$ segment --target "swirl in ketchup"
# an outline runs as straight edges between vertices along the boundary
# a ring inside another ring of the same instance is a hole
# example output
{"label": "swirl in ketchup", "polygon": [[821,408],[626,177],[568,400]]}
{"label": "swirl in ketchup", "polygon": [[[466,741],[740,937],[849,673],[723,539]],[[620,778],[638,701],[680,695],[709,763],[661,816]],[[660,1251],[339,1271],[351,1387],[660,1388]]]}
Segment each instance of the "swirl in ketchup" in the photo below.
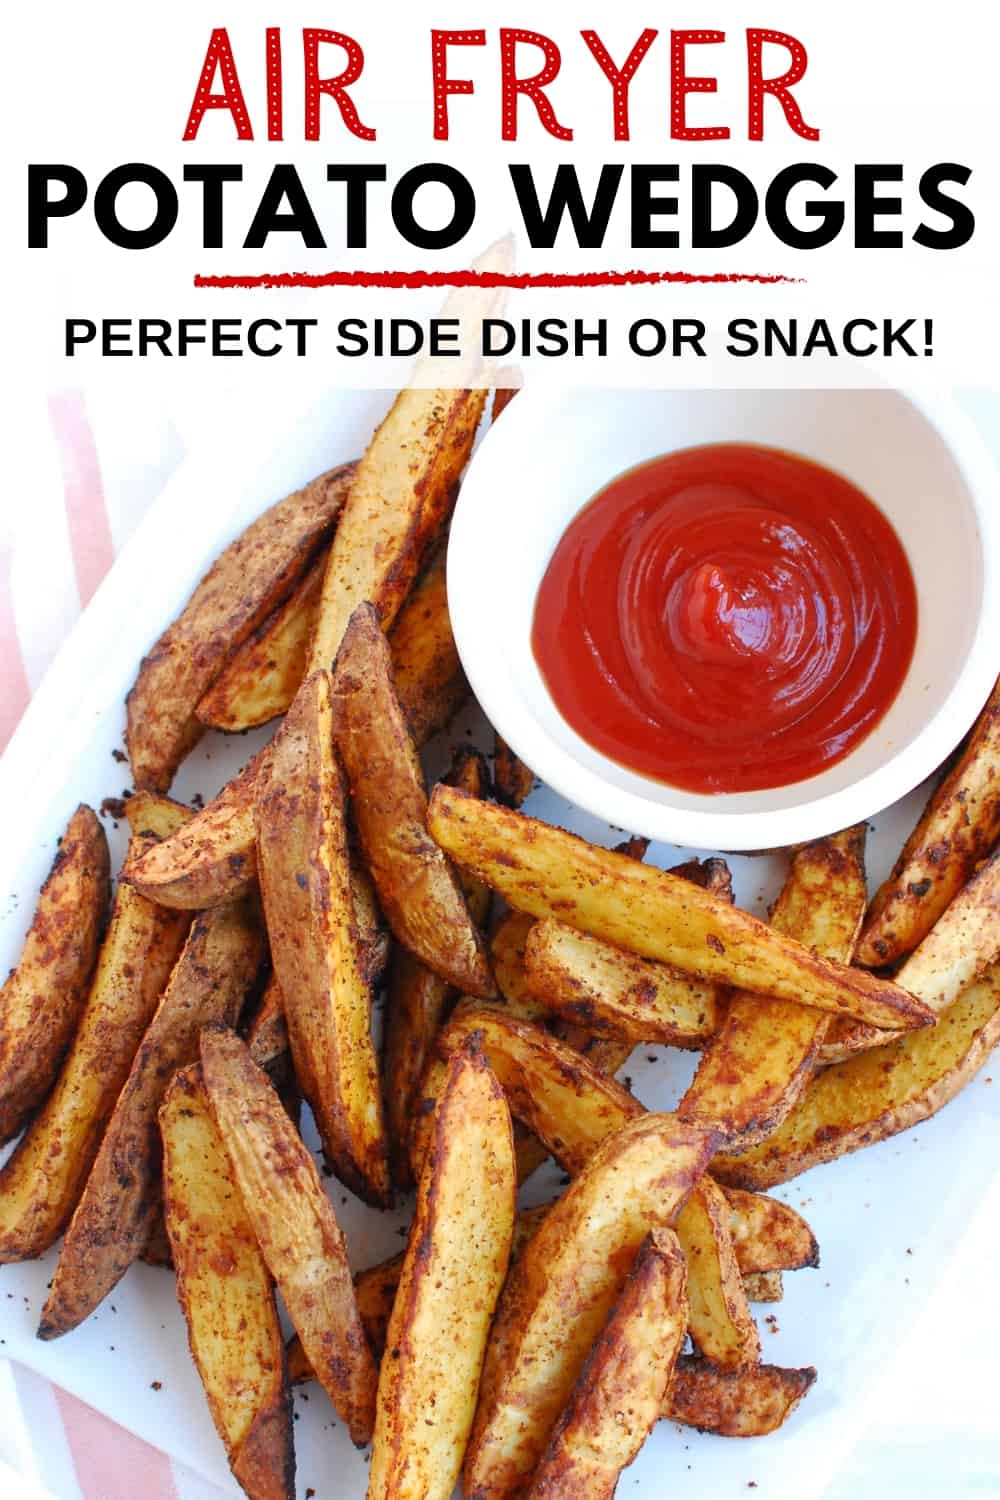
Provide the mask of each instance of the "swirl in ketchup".
{"label": "swirl in ketchup", "polygon": [[892,526],[870,499],[844,477],[801,457],[774,449],[734,443],[699,447],[666,455],[616,477],[583,509],[560,539],[538,591],[532,637],[534,654],[559,711],[592,746],[635,771],[694,792],[740,792],[785,785],[810,777],[845,756],[873,729],[896,697],[911,662],[917,627],[916,593],[906,554]]}

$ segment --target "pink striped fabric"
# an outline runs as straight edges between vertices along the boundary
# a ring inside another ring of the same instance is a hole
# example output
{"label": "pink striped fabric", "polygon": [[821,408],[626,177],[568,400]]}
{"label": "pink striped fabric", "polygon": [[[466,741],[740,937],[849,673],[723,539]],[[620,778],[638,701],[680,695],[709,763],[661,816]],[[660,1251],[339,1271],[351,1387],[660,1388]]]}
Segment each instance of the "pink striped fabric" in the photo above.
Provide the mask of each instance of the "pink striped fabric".
{"label": "pink striped fabric", "polygon": [[81,607],[85,607],[113,561],[114,552],[105,503],[99,460],[82,393],[76,389],[54,393],[49,400],[49,412],[63,470],[66,512]]}
{"label": "pink striped fabric", "polygon": [[29,700],[30,691],[18,636],[12,598],[12,546],[8,536],[0,533],[0,670],[0,751],[5,747]]}
{"label": "pink striped fabric", "polygon": [[169,1458],[65,1391],[55,1388],[56,1398],[80,1491],[85,1500],[180,1500]]}

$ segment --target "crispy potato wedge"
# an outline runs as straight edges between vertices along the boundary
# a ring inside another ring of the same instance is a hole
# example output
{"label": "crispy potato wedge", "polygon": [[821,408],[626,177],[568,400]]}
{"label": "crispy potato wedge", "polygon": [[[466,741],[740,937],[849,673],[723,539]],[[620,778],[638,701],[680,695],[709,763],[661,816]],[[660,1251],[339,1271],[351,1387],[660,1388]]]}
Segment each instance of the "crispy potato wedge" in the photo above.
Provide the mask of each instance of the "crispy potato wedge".
{"label": "crispy potato wedge", "polygon": [[264,959],[266,944],[257,903],[246,900],[199,915],[194,922],[111,1115],[85,1187],[69,1225],[38,1330],[40,1339],[56,1338],[79,1325],[107,1295],[143,1249],[161,1205],[161,1147],[157,1117],[168,1080],[177,1069],[197,1061],[199,1032],[214,1021],[233,1025]]}
{"label": "crispy potato wedge", "polygon": [[127,797],[124,804],[125,817],[132,835],[147,834],[157,840],[170,838],[195,817],[196,813],[185,804],[165,795],[139,789]]}
{"label": "crispy potato wedge", "polygon": [[743,1278],[744,1290],[749,1303],[775,1303],[783,1300],[783,1273],[777,1270],[748,1273]]}
{"label": "crispy potato wedge", "polygon": [[311,1363],[357,1445],[364,1445],[372,1434],[375,1413],[376,1371],[357,1307],[343,1236],[312,1159],[265,1074],[255,1065],[243,1041],[231,1029],[207,1028],[201,1034],[202,1068],[206,1093],[237,1185],[262,1254]]}
{"label": "crispy potato wedge", "polygon": [[200,1067],[192,1066],[177,1073],[169,1084],[159,1115],[163,1142],[163,1175],[166,1221],[177,1278],[178,1297],[187,1322],[191,1352],[203,1385],[213,1421],[226,1448],[233,1474],[252,1500],[295,1500],[291,1401],[273,1285],[240,1196],[202,1084]]}
{"label": "crispy potato wedge", "polygon": [[172,1252],[165,1222],[162,1202],[155,1215],[148,1237],[139,1254],[139,1259],[145,1264],[166,1269],[173,1269]]}
{"label": "crispy potato wedge", "polygon": [[497,799],[504,805],[513,809],[519,808],[532,792],[535,779],[531,770],[516,754],[499,734],[495,732],[494,757],[494,779]]}
{"label": "crispy potato wedge", "polygon": [[13,1138],[50,1090],[84,1005],[107,913],[109,894],[109,855],[105,833],[92,809],[81,804],[71,817],[40,895],[20,958],[0,990],[0,1146]]}
{"label": "crispy potato wedge", "polygon": [[935,1028],[903,1038],[824,1069],[810,1081],[798,1103],[773,1135],[744,1153],[720,1155],[711,1169],[725,1182],[752,1188],[765,1188],[785,1181],[814,1166],[880,1141],[933,1115],[970,1081],[1000,1038],[1000,963],[962,993],[940,1017]]}
{"label": "crispy potato wedge", "polygon": [[418,748],[446,726],[469,696],[470,689],[460,662],[452,631],[447,599],[445,550],[442,546],[431,560],[404,603],[389,636],[396,690],[414,742]]}
{"label": "crispy potato wedge", "polygon": [[270,508],[225,549],[196,588],[187,605],[143,659],[136,682],[128,694],[126,741],[136,787],[166,792],[179,765],[201,736],[204,726],[196,716],[197,705],[231,653],[260,624],[301,577],[318,545],[328,536],[343,506],[354,474],[354,465],[343,465],[330,471]]}
{"label": "crispy potato wedge", "polygon": [[674,1116],[649,1114],[628,1123],[601,1146],[580,1175],[552,1207],[511,1272],[502,1295],[487,1350],[476,1417],[463,1471],[467,1500],[499,1500],[518,1491],[536,1465],[594,1342],[619,1294],[634,1256],[650,1228],[669,1227],[719,1142],[715,1133],[679,1123]]}
{"label": "crispy potato wedge", "polygon": [[704,1358],[682,1356],[678,1361],[663,1410],[663,1418],[725,1437],[761,1437],[780,1428],[815,1382],[817,1372],[812,1367],[789,1369],[762,1364],[735,1371],[720,1371]]}
{"label": "crispy potato wedge", "polygon": [[798,1212],[778,1199],[730,1186],[724,1189],[729,1207],[729,1226],[740,1271],[745,1276],[783,1270],[792,1270],[819,1266],[819,1247],[811,1228]]}
{"label": "crispy potato wedge", "polygon": [[[677,1109],[681,1117],[715,1122],[731,1142],[751,1144],[768,1134],[790,1110],[810,1075],[831,1019],[830,1014],[787,1001],[737,991],[730,996],[724,1023],[703,1053],[698,1070]],[[771,914],[772,929],[799,942],[816,956],[849,963],[866,906],[864,859],[865,825],[802,846],[794,852],[786,881]]]}
{"label": "crispy potato wedge", "polygon": [[384,630],[389,631],[415,579],[428,548],[440,532],[451,510],[457,482],[468,460],[485,403],[486,391],[406,388],[400,392],[359,462],[330,552],[309,660],[309,671],[329,668],[338,652],[354,608],[366,601],[373,605]]}
{"label": "crispy potato wedge", "polygon": [[259,1006],[246,1029],[245,1038],[253,1060],[259,1066],[266,1069],[289,1051],[289,1039],[280,987],[273,972],[268,979]]}
{"label": "crispy potato wedge", "polygon": [[330,549],[324,549],[289,594],[231,655],[197,705],[196,716],[204,726],[231,733],[257,727],[287,712],[305,675]]}
{"label": "crispy potato wedge", "polygon": [[504,913],[494,928],[490,940],[490,953],[493,970],[502,1003],[513,1017],[545,1025],[552,1017],[552,1009],[537,998],[529,987],[525,967],[525,952],[529,936],[537,920],[525,912],[512,909]]}
{"label": "crispy potato wedge", "polygon": [[764,923],[685,880],[592,845],[574,835],[496,805],[476,802],[453,788],[440,785],[432,792],[427,826],[443,850],[503,894],[509,903],[538,917],[552,917],[648,958],[658,959],[705,978],[903,1030],[925,1025],[932,1018],[926,1007],[892,982],[821,958]]}
{"label": "crispy potato wedge", "polygon": [[[120,877],[151,901],[179,910],[200,910],[237,900],[249,892],[257,876],[256,832],[254,802],[257,780],[269,760],[270,746],[263,747],[241,773],[226,785],[218,795],[162,842],[132,851]],[[127,813],[136,800],[135,796],[126,803]]]}
{"label": "crispy potato wedge", "polygon": [[688,1270],[689,1331],[695,1348],[722,1369],[738,1369],[760,1361],[760,1339],[748,1303],[729,1226],[730,1210],[724,1192],[706,1175],[695,1186],[677,1218],[676,1229]]}
{"label": "crispy potato wedge", "polygon": [[534,922],[524,948],[524,981],[532,996],[565,1020],[597,1033],[631,1042],[656,1041],[685,1048],[700,1048],[718,1030],[723,1012],[721,987],[654,960],[640,958],[549,918]]}
{"label": "crispy potato wedge", "polygon": [[486,998],[496,994],[482,938],[471,917],[455,872],[426,829],[427,800],[422,770],[393,683],[388,645],[373,606],[362,603],[353,614],[337,656],[332,685],[333,731],[350,786],[354,816],[362,851],[389,925],[398,941],[433,970],[461,990]]}
{"label": "crispy potato wedge", "polygon": [[620,1472],[633,1461],[658,1419],[685,1335],[687,1308],[685,1263],[674,1232],[661,1228],[646,1237],[608,1324],[596,1342],[524,1494],[527,1500],[613,1500]]}
{"label": "crispy potato wedge", "polygon": [[890,964],[916,948],[1000,837],[1000,685],[998,681],[957,763],[931,797],[890,874],[872,900],[858,945],[857,962],[874,967]]}
{"label": "crispy potato wedge", "polygon": [[370,996],[352,896],[346,826],[346,790],[333,747],[329,674],[320,672],[306,681],[273,743],[267,769],[257,785],[257,818],[260,879],[274,970],[280,986],[296,1074],[315,1115],[325,1153],[341,1181],[367,1200],[383,1206],[392,1199],[376,1057],[370,1029]]}
{"label": "crispy potato wedge", "polygon": [[[419,1186],[416,1210],[390,1319],[386,1346],[392,1356],[382,1361],[368,1494],[369,1500],[451,1500],[475,1411],[482,1363],[494,1310],[507,1272],[514,1221],[516,1188],[510,1115],[500,1087],[474,1043],[454,1054],[435,1118],[434,1138]],[[430,1400],[434,1420],[427,1420]]]}
{"label": "crispy potato wedge", "polygon": [[[383,1092],[394,1182],[404,1188],[412,1184],[408,1152],[413,1107],[438,1029],[456,990],[406,949],[397,946],[389,979],[383,1048]],[[489,777],[485,763],[479,753],[463,750],[455,757],[447,779],[476,796],[488,795]],[[459,876],[472,921],[481,929],[487,920],[491,894],[487,886],[474,880],[465,881]]]}
{"label": "crispy potato wedge", "polygon": [[[73,1212],[99,1147],[103,1131],[187,933],[189,916],[157,907],[128,886],[119,884],[109,928],[103,943],[83,1013],[57,1083],[0,1173],[0,1263],[35,1258],[54,1244]],[[145,835],[132,838],[132,847],[149,841]]]}

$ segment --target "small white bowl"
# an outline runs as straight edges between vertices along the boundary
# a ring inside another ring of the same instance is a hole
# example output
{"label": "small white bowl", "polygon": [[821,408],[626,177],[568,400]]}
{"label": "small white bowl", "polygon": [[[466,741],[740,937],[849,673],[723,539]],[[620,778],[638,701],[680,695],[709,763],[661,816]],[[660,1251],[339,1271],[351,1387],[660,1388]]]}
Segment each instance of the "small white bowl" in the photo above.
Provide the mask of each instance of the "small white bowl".
{"label": "small white bowl", "polygon": [[[556,396],[522,391],[481,443],[464,481],[451,531],[448,559],[449,603],[457,646],[472,687],[497,730],[543,781],[584,809],[626,830],[688,847],[734,850],[777,846],[817,837],[871,816],[913,789],[945,759],[971,725],[1000,671],[1000,480],[979,435],[950,397],[887,391],[579,390]],[[816,776],[784,787],[736,794],[698,795],[632,772],[591,747],[567,724],[553,703],[531,652],[530,633],[537,589],[553,549],[571,519],[607,481],[636,464],[671,450],[720,441],[745,441],[784,448],[824,464],[859,485],[892,521],[908,555],[919,596],[918,636],[910,671],[894,704],[871,734],[845,758]]]}

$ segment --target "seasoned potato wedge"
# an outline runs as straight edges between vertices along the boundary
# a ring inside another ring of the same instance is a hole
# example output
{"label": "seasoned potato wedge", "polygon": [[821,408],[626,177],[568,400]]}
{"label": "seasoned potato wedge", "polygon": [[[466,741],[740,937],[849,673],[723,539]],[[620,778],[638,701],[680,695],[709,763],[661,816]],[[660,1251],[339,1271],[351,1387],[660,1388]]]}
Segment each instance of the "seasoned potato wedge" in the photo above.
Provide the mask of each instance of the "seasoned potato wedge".
{"label": "seasoned potato wedge", "polygon": [[324,1149],[336,1174],[356,1193],[379,1205],[391,1199],[386,1142],[375,1052],[370,1029],[370,996],[352,896],[346,826],[346,792],[332,742],[329,674],[315,673],[303,686],[272,745],[267,770],[258,783],[257,820],[260,879],[274,970],[280,987],[297,1078],[315,1114]]}
{"label": "seasoned potato wedge", "polygon": [[196,588],[187,605],[143,659],[136,682],[128,694],[126,741],[136,787],[166,792],[181,761],[200,738],[204,727],[195,715],[198,703],[234,648],[243,642],[291,589],[307,567],[316,548],[330,532],[344,504],[354,471],[350,464],[329,471],[269,509],[225,549]]}
{"label": "seasoned potato wedge", "polygon": [[730,1208],[722,1189],[706,1175],[696,1184],[677,1219],[676,1230],[688,1269],[689,1331],[695,1348],[722,1369],[738,1369],[760,1361],[760,1338],[750,1311],[729,1226]]}
{"label": "seasoned potato wedge", "polygon": [[146,834],[159,841],[171,838],[197,815],[191,808],[173,798],[144,790],[139,790],[131,794],[124,802],[125,817],[132,835]]}
{"label": "seasoned potato wedge", "polygon": [[[413,1108],[434,1040],[455,991],[449,983],[406,950],[397,945],[389,978],[383,1048],[383,1090],[394,1181],[402,1188],[411,1184],[408,1150]],[[463,750],[456,756],[447,779],[475,796],[488,794],[489,778],[485,763],[479,753]],[[488,887],[474,880],[464,881],[458,873],[472,920],[481,930],[487,919],[491,894]]]}
{"label": "seasoned potato wedge", "polygon": [[447,599],[445,553],[443,546],[432,559],[403,604],[389,636],[396,690],[415,744],[419,747],[445,727],[468,697],[470,690],[459,658],[452,631]]}
{"label": "seasoned potato wedge", "polygon": [[[810,1075],[831,1019],[829,1014],[788,1001],[738,992],[731,994],[724,1023],[704,1051],[697,1073],[677,1109],[682,1117],[715,1122],[732,1143],[751,1144],[767,1135],[790,1110]],[[816,956],[849,963],[865,909],[866,890],[864,861],[865,825],[799,847],[792,857],[789,873],[770,917],[774,931],[795,939]]]}
{"label": "seasoned potato wedge", "polygon": [[[103,942],[88,997],[71,1046],[55,1086],[0,1173],[0,1262],[35,1258],[51,1246],[70,1219],[96,1155],[107,1122],[185,938],[190,917],[155,906],[130,887],[119,884],[110,925]],[[132,847],[149,841],[142,835],[132,838]]]}
{"label": "seasoned potato wedge", "polygon": [[875,967],[889,964],[913,950],[925,937],[983,859],[1000,838],[1000,685],[998,681],[957,763],[931,797],[926,808],[905,845],[891,873],[875,895],[868,912],[858,946],[858,962]]}
{"label": "seasoned potato wedge", "polygon": [[496,732],[494,751],[494,776],[497,799],[506,806],[515,809],[519,808],[531,793],[534,785],[534,777],[532,771],[516,754],[500,735]]}
{"label": "seasoned potato wedge", "polygon": [[725,1437],[761,1437],[780,1428],[815,1382],[816,1372],[814,1368],[790,1369],[762,1364],[735,1371],[720,1371],[705,1359],[681,1356],[662,1411],[666,1419]]}
{"label": "seasoned potato wedge", "polygon": [[749,1303],[775,1303],[783,1300],[783,1275],[781,1271],[774,1270],[749,1273],[743,1277],[744,1290]]}
{"label": "seasoned potato wedge", "polygon": [[358,1311],[343,1236],[312,1157],[295,1130],[273,1088],[234,1031],[210,1027],[201,1033],[202,1068],[206,1093],[254,1234],[313,1368],[358,1446],[369,1440],[374,1424],[376,1371]]}
{"label": "seasoned potato wedge", "polygon": [[369,1500],[451,1500],[475,1410],[483,1357],[496,1302],[507,1273],[514,1219],[516,1188],[510,1115],[499,1085],[473,1042],[454,1055],[436,1114],[433,1141],[419,1186],[415,1216],[388,1327],[388,1357],[382,1361],[368,1494]]}
{"label": "seasoned potato wedge", "polygon": [[[213,799],[162,842],[131,851],[121,877],[149,900],[180,910],[202,910],[239,899],[249,891],[256,879],[257,865],[254,801],[257,779],[268,761],[271,748],[267,746]],[[126,805],[127,812],[138,799],[132,797]]]}
{"label": "seasoned potato wedge", "polygon": [[407,389],[400,392],[360,460],[330,553],[310,654],[309,671],[331,668],[355,608],[366,601],[373,605],[383,628],[389,631],[412,585],[428,549],[444,525],[453,502],[457,482],[469,458],[485,402],[485,390]]}
{"label": "seasoned potato wedge", "polygon": [[427,827],[445,852],[503,894],[510,904],[539,917],[552,917],[648,958],[658,959],[699,976],[902,1030],[926,1024],[932,1018],[926,1007],[892,982],[818,957],[764,923],[685,880],[592,845],[564,831],[496,805],[478,802],[440,784],[431,796]]}
{"label": "seasoned potato wedge", "polygon": [[264,958],[266,945],[257,905],[246,900],[199,915],[194,922],[114,1108],[85,1187],[70,1223],[38,1329],[39,1338],[52,1339],[77,1326],[103,1300],[143,1249],[161,1205],[161,1155],[157,1116],[167,1083],[175,1070],[197,1061],[199,1032],[214,1021],[233,1025]]}
{"label": "seasoned potato wedge", "polygon": [[823,1070],[810,1081],[797,1105],[769,1138],[744,1153],[720,1155],[712,1169],[725,1182],[758,1189],[783,1182],[814,1166],[880,1141],[933,1115],[970,1081],[1000,1039],[1000,965],[995,965],[983,978],[967,988],[942,1014],[934,1028],[899,1039]]}
{"label": "seasoned potato wedge", "polygon": [[202,1381],[212,1418],[226,1449],[233,1473],[251,1500],[295,1500],[291,1398],[272,1283],[238,1191],[203,1088],[200,1067],[182,1069],[170,1083],[159,1115],[163,1144],[163,1175],[166,1221],[177,1278],[178,1297],[186,1319],[192,1356]]}
{"label": "seasoned potato wedge", "polygon": [[779,1199],[729,1186],[724,1189],[729,1207],[729,1226],[739,1268],[744,1277],[758,1273],[819,1266],[819,1246],[810,1227],[798,1212]]}
{"label": "seasoned potato wedge", "polygon": [[528,939],[537,920],[526,913],[511,909],[503,914],[490,936],[490,953],[495,978],[504,1007],[511,1015],[524,1020],[545,1024],[551,1019],[552,1011],[548,1005],[536,998],[529,986],[525,963],[525,955]]}
{"label": "seasoned potato wedge", "polygon": [[434,971],[462,990],[484,998],[495,994],[482,938],[471,917],[455,872],[426,829],[427,798],[420,764],[393,684],[388,645],[373,606],[362,603],[353,614],[337,656],[332,686],[333,732],[351,789],[352,808],[362,850],[388,923],[399,942]]}
{"label": "seasoned potato wedge", "polygon": [[109,893],[109,855],[105,833],[92,809],[81,804],[71,817],[40,895],[20,959],[0,989],[0,1146],[16,1136],[53,1084],[83,1007],[107,913]]}
{"label": "seasoned potato wedge", "polygon": [[654,1231],[645,1240],[608,1324],[596,1342],[525,1492],[526,1500],[612,1500],[621,1471],[633,1461],[659,1417],[685,1334],[687,1311],[685,1263],[675,1236],[668,1228]]}
{"label": "seasoned potato wedge", "polygon": [[582,1173],[553,1206],[512,1270],[502,1295],[488,1345],[476,1417],[463,1471],[465,1494],[478,1500],[499,1500],[518,1491],[538,1461],[591,1348],[619,1294],[634,1256],[650,1228],[669,1227],[718,1143],[716,1134],[677,1121],[674,1116],[649,1114],[628,1123],[600,1147]]}
{"label": "seasoned potato wedge", "polygon": [[288,1033],[280,987],[273,972],[265,985],[260,1004],[246,1029],[245,1038],[254,1062],[266,1070],[289,1050]]}

